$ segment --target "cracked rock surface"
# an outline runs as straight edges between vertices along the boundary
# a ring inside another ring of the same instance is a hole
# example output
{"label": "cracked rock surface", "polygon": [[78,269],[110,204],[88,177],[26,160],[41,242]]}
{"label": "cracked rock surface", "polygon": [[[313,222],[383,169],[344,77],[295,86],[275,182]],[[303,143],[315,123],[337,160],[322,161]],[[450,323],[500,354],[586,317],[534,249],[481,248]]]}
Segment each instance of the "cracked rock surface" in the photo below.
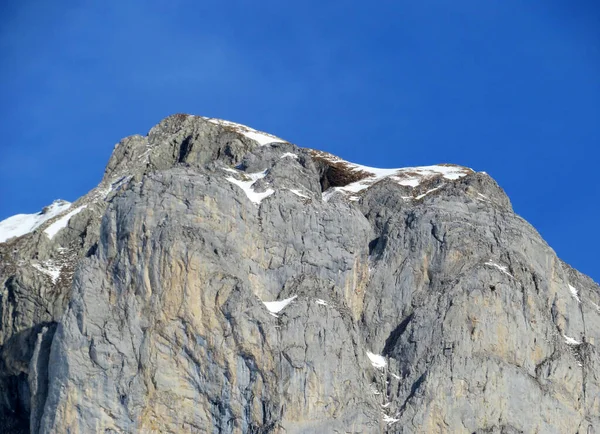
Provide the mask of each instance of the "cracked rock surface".
{"label": "cracked rock surface", "polygon": [[176,114],[160,122],[145,136],[129,136],[116,146],[99,186],[60,212],[23,235],[0,241],[0,432],[21,433],[511,433],[600,433],[600,287],[560,260],[532,226],[514,213],[505,192],[486,174],[451,165],[391,170],[365,168],[231,122]]}

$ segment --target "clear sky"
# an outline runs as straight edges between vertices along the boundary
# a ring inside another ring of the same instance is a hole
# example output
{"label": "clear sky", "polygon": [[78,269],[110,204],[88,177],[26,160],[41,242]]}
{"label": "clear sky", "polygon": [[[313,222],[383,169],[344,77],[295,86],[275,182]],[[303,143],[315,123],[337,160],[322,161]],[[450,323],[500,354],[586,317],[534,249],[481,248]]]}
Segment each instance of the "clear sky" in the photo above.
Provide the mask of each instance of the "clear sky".
{"label": "clear sky", "polygon": [[127,135],[146,132],[166,115],[181,112],[228,119],[270,132],[302,146],[325,150],[362,164],[380,167],[397,167],[452,162],[490,173],[509,194],[516,211],[533,224],[561,258],[600,282],[599,254],[600,188],[597,182],[600,164],[600,1],[533,0],[313,1],[183,1],[179,0],[71,1],[6,0],[0,3],[0,220],[17,213],[34,213],[57,198],[73,201],[98,184],[115,142]]}

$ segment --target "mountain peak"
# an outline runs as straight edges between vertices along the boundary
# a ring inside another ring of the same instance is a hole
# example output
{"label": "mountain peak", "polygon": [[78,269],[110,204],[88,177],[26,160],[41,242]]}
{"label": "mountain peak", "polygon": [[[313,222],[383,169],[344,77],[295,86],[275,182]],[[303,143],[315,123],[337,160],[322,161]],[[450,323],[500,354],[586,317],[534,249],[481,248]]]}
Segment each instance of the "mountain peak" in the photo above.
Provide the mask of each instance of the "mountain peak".
{"label": "mountain peak", "polygon": [[[226,120],[183,114],[175,114],[164,119],[151,129],[146,136],[132,136],[124,139],[116,146],[105,173],[105,181],[112,180],[127,174],[144,173],[167,168],[179,164],[202,166],[214,164],[219,161],[230,167],[240,166],[244,156],[258,147],[267,146],[287,146],[291,149],[301,149],[287,141],[269,133],[256,130],[248,126]],[[332,187],[328,194],[342,193],[347,195],[350,200],[356,200],[358,193],[380,181],[387,179],[392,180],[403,186],[413,188],[423,185],[433,185],[435,180],[454,181],[475,172],[470,168],[444,163],[432,166],[385,169],[369,167],[347,161],[323,151],[311,149],[305,149],[324,174],[322,187],[324,191]],[[290,151],[289,155],[297,155]]]}
{"label": "mountain peak", "polygon": [[267,133],[227,121],[179,114],[164,119],[146,135],[129,136],[116,145],[100,185],[73,203],[56,202],[39,214],[12,217],[0,224],[0,314],[0,432],[265,432],[308,433],[359,431],[392,433],[443,432],[589,432],[600,427],[596,392],[600,390],[600,287],[561,261],[530,224],[515,215],[503,190],[485,173],[450,164],[384,169],[360,165],[318,150],[303,148]]}
{"label": "mountain peak", "polygon": [[[133,179],[139,180],[146,174],[182,165],[195,167],[214,168],[225,167],[243,177],[250,177],[254,186],[248,192],[261,185],[268,190],[286,178],[285,188],[294,191],[317,194],[325,201],[333,200],[358,201],[365,191],[376,185],[388,182],[399,185],[404,200],[419,200],[476,172],[469,168],[447,163],[429,166],[396,168],[374,168],[350,162],[324,151],[299,147],[274,135],[254,129],[248,126],[226,120],[185,114],[174,114],[162,120],[145,135],[132,135],[121,140],[115,147],[106,167],[104,177],[99,186],[79,201],[83,204],[107,200],[109,196]],[[21,215],[8,218],[0,223],[0,242],[32,232],[54,217],[66,213],[71,204],[57,201],[39,215]],[[510,207],[509,201],[495,182],[491,181],[474,189],[475,199]],[[319,179],[319,185],[307,189],[302,178],[307,176],[306,170],[316,172]],[[279,166],[283,165],[289,172],[257,182],[265,177],[275,163]],[[265,154],[279,155],[265,166]],[[303,169],[294,175],[293,163],[301,165]],[[233,177],[235,183],[248,182]],[[485,172],[480,172],[480,178],[486,178]],[[290,164],[284,164],[286,156]]]}

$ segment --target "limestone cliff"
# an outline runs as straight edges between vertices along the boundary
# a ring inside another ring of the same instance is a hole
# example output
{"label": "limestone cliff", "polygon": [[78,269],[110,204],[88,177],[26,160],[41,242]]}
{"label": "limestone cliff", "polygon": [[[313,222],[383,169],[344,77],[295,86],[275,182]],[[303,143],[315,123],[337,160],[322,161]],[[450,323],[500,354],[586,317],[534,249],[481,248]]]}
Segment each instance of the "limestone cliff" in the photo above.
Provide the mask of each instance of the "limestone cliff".
{"label": "limestone cliff", "polygon": [[230,122],[175,114],[154,127],[146,136],[127,137],[116,146],[99,186],[72,204],[58,202],[34,216],[17,216],[0,223],[0,431],[14,433],[505,433],[600,433],[600,287],[561,261],[528,223],[515,214],[503,190],[486,174],[451,165],[386,170],[363,167]]}

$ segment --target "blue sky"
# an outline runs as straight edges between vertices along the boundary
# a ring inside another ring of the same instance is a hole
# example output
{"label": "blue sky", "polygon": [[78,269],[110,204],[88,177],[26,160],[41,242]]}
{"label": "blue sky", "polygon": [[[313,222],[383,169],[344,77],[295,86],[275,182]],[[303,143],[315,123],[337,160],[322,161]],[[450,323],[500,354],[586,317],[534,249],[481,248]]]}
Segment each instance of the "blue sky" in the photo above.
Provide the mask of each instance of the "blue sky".
{"label": "blue sky", "polygon": [[508,193],[517,212],[533,224],[563,259],[600,282],[599,254],[600,232],[594,229],[600,220],[600,190],[597,180],[600,155],[600,5],[597,1],[447,0],[357,2],[207,1],[24,1],[10,0],[0,3],[0,136],[0,220],[17,213],[34,213],[58,197],[73,201],[98,184],[115,142],[126,135],[144,133],[166,115],[181,112],[224,118],[275,134],[302,146],[322,149],[368,166],[395,167],[452,162],[490,173]]}

